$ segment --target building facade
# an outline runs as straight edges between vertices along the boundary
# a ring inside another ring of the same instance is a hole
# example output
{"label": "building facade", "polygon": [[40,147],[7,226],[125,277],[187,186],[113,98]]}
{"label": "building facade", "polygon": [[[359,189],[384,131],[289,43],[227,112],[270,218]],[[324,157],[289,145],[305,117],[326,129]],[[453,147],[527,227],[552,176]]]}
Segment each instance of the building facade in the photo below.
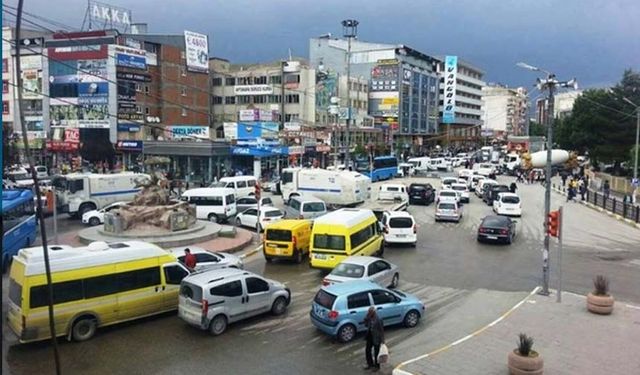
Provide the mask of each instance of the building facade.
{"label": "building facade", "polygon": [[[556,93],[554,96],[554,118],[563,118],[571,114],[571,112],[576,99],[582,94],[582,90],[577,90],[561,93]],[[541,124],[546,124],[546,116],[548,108],[548,102],[547,98],[541,98],[536,101],[536,121]]]}
{"label": "building facade", "polygon": [[440,115],[440,128],[439,141],[443,143],[460,143],[476,142],[481,135],[483,108],[482,88],[487,84],[483,81],[484,71],[470,63],[455,56],[439,56],[438,71],[441,77],[439,109]]}
{"label": "building facade", "polygon": [[528,134],[528,99],[526,89],[522,87],[512,88],[496,85],[488,85],[483,87],[483,110],[481,135],[488,137],[506,138],[507,135],[520,136]]}

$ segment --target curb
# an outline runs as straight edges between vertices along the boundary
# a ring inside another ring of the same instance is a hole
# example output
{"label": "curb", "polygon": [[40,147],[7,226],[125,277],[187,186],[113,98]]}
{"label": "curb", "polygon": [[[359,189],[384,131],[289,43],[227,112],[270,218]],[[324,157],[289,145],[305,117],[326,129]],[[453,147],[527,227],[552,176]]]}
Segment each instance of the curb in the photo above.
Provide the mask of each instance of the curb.
{"label": "curb", "polygon": [[[635,228],[640,229],[640,223],[635,223],[633,220],[627,219],[618,214],[613,213],[609,211],[605,210],[601,207],[597,206],[592,203],[583,201],[576,201],[585,206],[598,211],[602,213],[606,213],[610,217],[612,217],[619,221],[623,222]],[[552,187],[553,191],[561,195],[566,196],[567,194],[559,189]]]}
{"label": "curb", "polygon": [[506,318],[535,294],[542,288],[538,286],[531,291],[527,296],[508,310],[495,320],[470,334],[467,335],[451,343],[431,352],[400,363],[394,369],[392,373],[394,375],[415,375],[412,373],[400,368],[412,363],[432,356],[439,353],[447,350],[472,338],[478,335]]}
{"label": "curb", "polygon": [[253,240],[253,235],[251,235],[247,240],[242,242],[227,249],[222,249],[215,252],[219,252],[234,253],[240,251],[250,244]]}
{"label": "curb", "polygon": [[261,251],[262,247],[262,245],[259,245],[258,247],[244,254],[240,255],[240,258],[244,260],[245,259],[250,257],[256,254]]}

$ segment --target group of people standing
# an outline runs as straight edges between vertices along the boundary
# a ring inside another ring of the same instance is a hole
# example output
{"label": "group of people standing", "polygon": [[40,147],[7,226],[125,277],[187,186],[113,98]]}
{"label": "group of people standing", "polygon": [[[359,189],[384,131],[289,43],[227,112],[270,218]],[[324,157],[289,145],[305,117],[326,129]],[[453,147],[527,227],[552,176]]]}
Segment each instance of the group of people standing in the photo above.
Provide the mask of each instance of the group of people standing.
{"label": "group of people standing", "polygon": [[574,201],[579,193],[582,201],[584,201],[588,183],[587,181],[587,177],[583,175],[583,176],[572,175],[570,179],[566,173],[561,175],[563,186],[568,188],[567,202]]}

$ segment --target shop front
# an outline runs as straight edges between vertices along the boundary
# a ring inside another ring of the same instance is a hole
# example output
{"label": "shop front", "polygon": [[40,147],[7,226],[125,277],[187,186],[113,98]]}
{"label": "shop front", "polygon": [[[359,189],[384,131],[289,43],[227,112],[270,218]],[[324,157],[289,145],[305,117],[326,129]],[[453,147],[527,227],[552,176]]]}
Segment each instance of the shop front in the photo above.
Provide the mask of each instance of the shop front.
{"label": "shop front", "polygon": [[142,160],[143,146],[143,141],[139,140],[118,140],[115,145],[115,148],[118,160],[122,163],[124,170],[143,170]]}
{"label": "shop front", "polygon": [[287,159],[289,152],[287,146],[273,145],[254,145],[250,146],[231,146],[232,162],[232,168],[235,174],[240,173],[244,175],[253,175],[259,179],[264,180],[271,180],[287,163]]}

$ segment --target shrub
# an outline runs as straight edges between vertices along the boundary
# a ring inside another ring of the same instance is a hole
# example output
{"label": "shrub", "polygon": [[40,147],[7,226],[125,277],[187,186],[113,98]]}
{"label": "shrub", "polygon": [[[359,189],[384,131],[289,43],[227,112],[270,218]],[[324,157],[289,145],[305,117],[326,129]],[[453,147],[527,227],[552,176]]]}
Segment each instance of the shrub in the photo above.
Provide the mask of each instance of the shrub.
{"label": "shrub", "polygon": [[609,287],[609,279],[602,275],[598,275],[593,279],[594,285],[594,294],[597,295],[602,296],[606,296],[608,295]]}
{"label": "shrub", "polygon": [[529,336],[524,333],[520,333],[518,337],[519,337],[518,345],[517,349],[520,355],[523,356],[528,357],[532,350],[532,348],[534,341],[533,337]]}

